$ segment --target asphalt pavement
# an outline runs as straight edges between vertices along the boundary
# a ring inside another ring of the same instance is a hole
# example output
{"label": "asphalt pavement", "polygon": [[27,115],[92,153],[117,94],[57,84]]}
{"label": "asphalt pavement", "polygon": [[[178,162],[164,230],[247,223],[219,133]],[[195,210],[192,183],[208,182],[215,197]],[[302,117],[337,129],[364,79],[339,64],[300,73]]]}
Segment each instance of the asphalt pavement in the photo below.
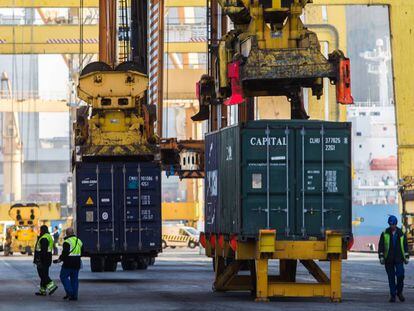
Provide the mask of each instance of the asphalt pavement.
{"label": "asphalt pavement", "polygon": [[[388,304],[388,288],[386,274],[383,266],[379,265],[376,254],[350,254],[350,258],[343,264],[343,301],[339,303],[332,303],[326,298],[273,298],[267,303],[255,303],[249,293],[236,292],[218,293],[212,291],[213,274],[211,260],[195,251],[183,249],[166,250],[158,259],[154,265],[143,271],[142,270],[123,272],[118,264],[118,272],[94,273],[90,272],[88,259],[84,259],[84,267],[80,273],[80,293],[78,301],[63,301],[64,292],[59,280],[59,288],[53,296],[39,297],[34,295],[38,285],[38,277],[31,258],[23,256],[7,257],[0,256],[0,310],[54,310],[114,310],[118,311],[129,310],[291,310],[316,310],[320,311],[337,310],[368,311],[387,310],[414,310],[414,263],[410,262],[406,269],[405,303]],[[311,280],[310,276],[303,268],[299,268],[298,279]],[[55,265],[50,269],[53,279],[58,280],[59,266]],[[272,269],[277,269],[276,264],[272,264]]]}

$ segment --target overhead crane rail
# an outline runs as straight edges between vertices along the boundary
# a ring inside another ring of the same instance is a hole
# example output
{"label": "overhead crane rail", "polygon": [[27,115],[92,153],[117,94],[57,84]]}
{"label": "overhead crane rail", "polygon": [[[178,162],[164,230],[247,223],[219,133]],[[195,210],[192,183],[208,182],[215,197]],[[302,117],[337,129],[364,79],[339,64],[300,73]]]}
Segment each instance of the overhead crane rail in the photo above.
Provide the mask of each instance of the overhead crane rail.
{"label": "overhead crane rail", "polygon": [[[79,0],[58,0],[60,1],[52,0],[2,0],[0,3],[0,8],[18,8],[22,7],[27,8],[79,8]],[[204,7],[206,4],[205,0],[165,0],[165,5],[168,7]],[[97,8],[99,4],[99,0],[83,0],[83,6],[86,8]]]}

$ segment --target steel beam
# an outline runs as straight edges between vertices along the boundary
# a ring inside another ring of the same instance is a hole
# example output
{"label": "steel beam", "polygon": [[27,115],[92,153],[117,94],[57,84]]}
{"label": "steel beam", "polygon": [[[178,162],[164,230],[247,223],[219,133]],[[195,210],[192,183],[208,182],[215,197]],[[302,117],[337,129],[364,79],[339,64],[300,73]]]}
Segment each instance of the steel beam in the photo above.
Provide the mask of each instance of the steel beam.
{"label": "steel beam", "polygon": [[4,99],[0,99],[0,112],[68,112],[69,110],[66,100],[43,100],[39,99],[29,100],[30,99],[24,100],[16,100]]}
{"label": "steel beam", "polygon": [[[10,26],[0,25],[0,54],[79,54],[80,50],[80,30],[78,25],[44,25],[28,26],[24,25],[14,26]],[[207,42],[171,42],[165,45],[165,51],[169,53],[207,53]],[[98,25],[85,25],[83,31],[84,42],[83,49],[83,54],[97,54],[99,49],[98,44]]]}
{"label": "steel beam", "polygon": [[[44,25],[28,26],[24,25],[12,26],[1,25],[0,28],[0,54],[78,54],[80,50],[80,27],[76,25]],[[83,36],[84,40],[83,49],[83,54],[93,54],[98,52],[98,25],[85,25],[83,29]]]}
{"label": "steel beam", "polygon": [[168,42],[170,43],[165,43],[164,51],[167,53],[207,53],[207,42]]}
{"label": "steel beam", "polygon": [[[58,0],[60,1],[52,0],[0,0],[0,8],[14,8],[12,7],[21,8],[78,8],[80,4],[80,0]],[[204,7],[206,4],[206,0],[166,0],[166,7]],[[84,0],[84,7],[97,8],[100,0]]]}

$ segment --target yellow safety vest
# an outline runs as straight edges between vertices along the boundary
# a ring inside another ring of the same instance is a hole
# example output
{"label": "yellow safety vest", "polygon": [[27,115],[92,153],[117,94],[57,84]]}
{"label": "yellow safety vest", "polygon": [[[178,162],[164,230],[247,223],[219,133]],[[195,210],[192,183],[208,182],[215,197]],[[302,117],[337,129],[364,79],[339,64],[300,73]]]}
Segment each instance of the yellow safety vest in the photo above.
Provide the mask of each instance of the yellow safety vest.
{"label": "yellow safety vest", "polygon": [[[384,258],[387,258],[389,253],[390,245],[391,235],[385,231],[383,232],[384,238]],[[408,256],[408,253],[405,253],[404,244],[404,240],[405,236],[403,234],[400,238],[400,244],[401,250],[403,257],[404,258]],[[396,232],[395,234],[397,234]]]}
{"label": "yellow safety vest", "polygon": [[70,246],[69,256],[81,256],[81,249],[83,244],[81,240],[78,238],[74,236],[73,236],[66,239],[65,240]]}
{"label": "yellow safety vest", "polygon": [[35,247],[35,250],[39,252],[41,251],[41,246],[40,241],[43,239],[47,239],[48,241],[48,252],[51,253],[53,252],[54,241],[52,237],[49,233],[46,233],[42,235],[38,240]]}

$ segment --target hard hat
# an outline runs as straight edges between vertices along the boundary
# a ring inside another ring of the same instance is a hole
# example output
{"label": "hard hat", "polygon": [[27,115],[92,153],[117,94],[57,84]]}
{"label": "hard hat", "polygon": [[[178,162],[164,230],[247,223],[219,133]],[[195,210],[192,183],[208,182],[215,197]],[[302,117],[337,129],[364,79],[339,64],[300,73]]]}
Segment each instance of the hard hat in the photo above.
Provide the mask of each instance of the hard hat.
{"label": "hard hat", "polygon": [[390,215],[392,216],[389,216],[388,220],[388,224],[391,225],[397,225],[398,221],[397,217],[394,216],[394,215]]}

